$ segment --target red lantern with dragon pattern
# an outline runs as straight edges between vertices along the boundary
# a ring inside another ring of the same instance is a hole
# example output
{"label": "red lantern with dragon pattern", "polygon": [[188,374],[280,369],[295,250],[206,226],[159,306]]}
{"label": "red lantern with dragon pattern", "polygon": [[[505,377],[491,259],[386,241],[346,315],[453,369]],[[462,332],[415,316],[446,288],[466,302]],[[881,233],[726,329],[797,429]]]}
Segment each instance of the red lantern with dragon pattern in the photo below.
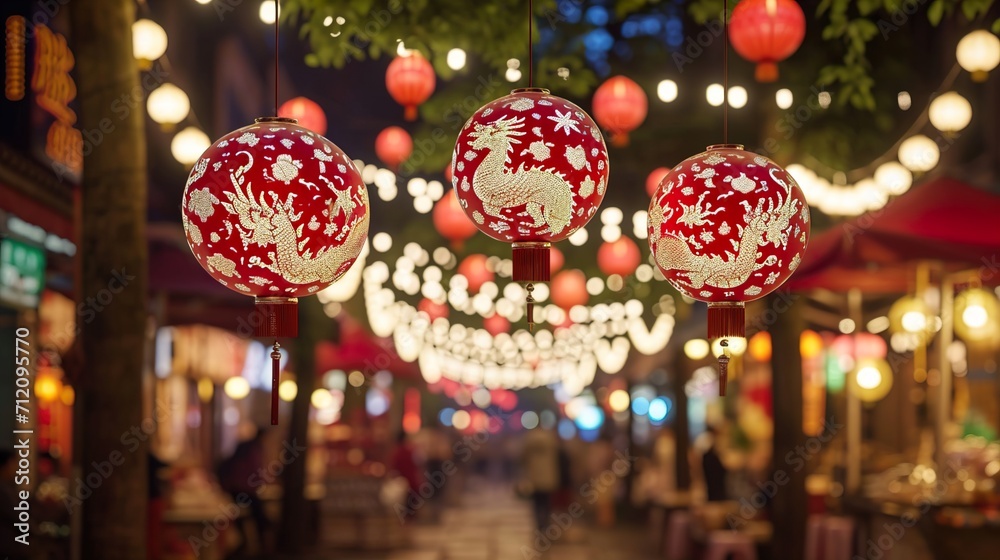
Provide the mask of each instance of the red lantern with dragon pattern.
{"label": "red lantern with dragon pattern", "polygon": [[533,325],[532,283],[550,281],[550,244],[565,239],[589,222],[598,209],[607,189],[609,169],[607,150],[602,134],[590,116],[577,106],[540,88],[526,88],[517,90],[480,108],[468,121],[460,132],[452,158],[453,183],[462,207],[481,231],[495,239],[511,243],[513,247],[513,280],[527,284],[528,324]]}
{"label": "red lantern with dragon pattern", "polygon": [[[802,192],[792,177],[768,158],[746,151],[739,145],[717,145],[680,163],[664,177],[654,195],[649,208],[649,242],[655,261],[668,281],[682,294],[708,303],[708,338],[745,337],[745,303],[763,297],[783,284],[801,262],[810,234],[810,212]],[[725,372],[720,371],[720,390],[724,390]]]}
{"label": "red lantern with dragon pattern", "polygon": [[[191,170],[182,198],[182,220],[189,245],[199,264],[217,281],[237,293],[255,298],[257,311],[250,320],[255,336],[273,338],[297,336],[297,298],[317,293],[343,276],[364,248],[369,224],[369,204],[366,186],[351,159],[332,142],[286,118],[265,118],[222,137],[205,151]],[[272,391],[272,423],[276,423],[277,390]],[[272,381],[277,384],[277,360]],[[271,358],[279,356],[277,342]]]}

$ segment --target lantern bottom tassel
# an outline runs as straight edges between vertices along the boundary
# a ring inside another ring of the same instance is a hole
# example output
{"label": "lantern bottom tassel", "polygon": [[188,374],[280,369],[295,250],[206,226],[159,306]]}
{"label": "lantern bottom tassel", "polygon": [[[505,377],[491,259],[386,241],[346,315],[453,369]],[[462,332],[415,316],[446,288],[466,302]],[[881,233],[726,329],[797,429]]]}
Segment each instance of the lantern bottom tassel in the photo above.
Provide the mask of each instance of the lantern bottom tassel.
{"label": "lantern bottom tassel", "polygon": [[280,346],[277,340],[275,340],[272,353],[270,355],[272,362],[272,376],[271,401],[271,425],[278,425],[279,394],[280,360],[281,357]]}
{"label": "lantern bottom tassel", "polygon": [[532,295],[534,288],[533,284],[529,283],[526,287],[527,296],[526,297],[526,310],[529,332],[533,332],[534,322],[534,305],[535,301]]}
{"label": "lantern bottom tassel", "polygon": [[729,337],[745,337],[745,306],[743,302],[713,302],[708,304],[707,329],[707,335],[709,339]]}
{"label": "lantern bottom tassel", "polygon": [[534,322],[534,305],[535,301],[532,296],[533,284],[539,282],[548,282],[550,278],[550,252],[551,244],[547,242],[517,242],[512,245],[512,281],[526,284],[527,296],[526,300],[527,308],[527,319],[529,331],[533,330]]}
{"label": "lantern bottom tassel", "polygon": [[728,379],[728,365],[730,361],[730,356],[728,350],[728,342],[725,338],[719,343],[723,348],[723,353],[718,357],[719,375],[719,396],[723,398],[726,394]]}

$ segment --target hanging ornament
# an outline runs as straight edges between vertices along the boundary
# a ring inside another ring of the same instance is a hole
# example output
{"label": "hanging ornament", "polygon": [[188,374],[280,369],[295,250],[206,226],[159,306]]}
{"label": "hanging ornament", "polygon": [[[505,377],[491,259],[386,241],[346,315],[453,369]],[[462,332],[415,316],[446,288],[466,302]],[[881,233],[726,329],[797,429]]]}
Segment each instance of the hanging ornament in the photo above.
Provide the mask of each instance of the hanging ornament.
{"label": "hanging ornament", "polygon": [[571,269],[560,272],[554,276],[550,292],[550,296],[554,304],[566,310],[578,305],[586,305],[589,297],[586,287],[587,277],[582,271],[575,269]]}
{"label": "hanging ornament", "polygon": [[627,276],[635,272],[641,262],[641,253],[636,243],[629,237],[622,235],[616,241],[603,243],[597,252],[597,261],[599,269],[607,276],[615,274],[622,276]]}
{"label": "hanging ornament", "polygon": [[326,116],[322,109],[316,102],[304,97],[297,97],[287,101],[280,106],[278,110],[278,116],[288,118],[295,119],[299,125],[320,135],[325,135],[327,131],[327,121]]}
{"label": "hanging ornament", "polygon": [[708,303],[708,338],[744,337],[744,302],[758,299],[778,288],[800,264],[809,236],[809,209],[801,190],[789,174],[769,159],[744,150],[741,145],[715,145],[705,152],[688,158],[672,169],[659,185],[649,208],[649,244],[656,262],[668,281],[683,295]]}
{"label": "hanging ornament", "polygon": [[[311,295],[337,281],[355,261],[366,242],[369,220],[369,207],[366,186],[351,159],[327,139],[296,124],[293,119],[274,117],[257,119],[256,123],[227,134],[208,147],[191,170],[182,198],[182,220],[189,245],[200,265],[215,279],[235,292],[256,298],[256,311],[251,322],[258,337],[279,338],[297,336],[297,298]],[[276,423],[277,390],[272,388],[272,423]],[[276,341],[272,356],[281,358]]]}
{"label": "hanging ornament", "polygon": [[648,107],[647,95],[635,81],[621,75],[610,78],[598,87],[594,94],[593,101],[593,107],[594,117],[599,124],[611,133],[611,143],[616,146],[626,146],[629,142],[629,133],[641,125],[647,115]]}
{"label": "hanging ornament", "polygon": [[734,50],[741,56],[749,61],[757,63],[755,78],[758,82],[775,82],[778,77],[777,62],[781,61],[794,53],[801,44],[805,35],[805,16],[802,9],[795,0],[741,0],[732,11],[730,36]]}
{"label": "hanging ornament", "polygon": [[413,147],[413,142],[411,137],[407,131],[397,126],[390,126],[381,131],[376,138],[375,145],[376,156],[391,169],[396,170],[400,164],[407,160],[412,153]]}
{"label": "hanging ornament", "polygon": [[606,192],[609,172],[607,149],[598,126],[581,108],[540,88],[524,88],[487,104],[474,114],[459,133],[452,160],[456,191],[463,208],[480,230],[492,238],[513,244],[513,281],[527,284],[528,328],[534,325],[532,292],[533,283],[550,281],[550,243],[565,239],[586,224],[596,212]]}
{"label": "hanging ornament", "polygon": [[453,248],[457,250],[462,246],[463,242],[475,234],[477,229],[462,209],[454,190],[453,189],[446,192],[442,198],[435,204],[432,214],[432,218],[435,228],[443,237],[451,242]]}
{"label": "hanging ornament", "polygon": [[430,63],[417,51],[409,51],[409,55],[396,57],[390,64],[386,72],[386,88],[395,101],[405,108],[404,116],[407,121],[414,121],[417,117],[417,107],[428,99],[434,91],[436,79],[434,71]]}

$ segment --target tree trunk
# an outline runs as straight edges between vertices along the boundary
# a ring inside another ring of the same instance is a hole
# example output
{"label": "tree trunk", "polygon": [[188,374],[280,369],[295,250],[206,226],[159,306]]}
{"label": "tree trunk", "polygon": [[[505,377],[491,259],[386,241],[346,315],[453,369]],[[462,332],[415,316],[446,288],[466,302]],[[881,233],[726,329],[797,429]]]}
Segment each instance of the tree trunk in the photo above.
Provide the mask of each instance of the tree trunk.
{"label": "tree trunk", "polygon": [[[78,406],[82,406],[86,425],[79,445],[82,474],[73,491],[82,503],[82,558],[134,560],[146,557],[147,480],[147,438],[154,424],[143,419],[142,381],[144,341],[146,329],[147,253],[145,229],[147,201],[146,188],[146,146],[139,74],[132,53],[131,25],[135,18],[133,0],[92,0],[70,4],[80,110],[79,128],[84,132],[84,164],[82,185],[81,274],[81,307],[78,323],[86,366]],[[129,111],[113,110],[126,100],[130,101]]]}
{"label": "tree trunk", "polygon": [[803,415],[803,396],[802,365],[799,342],[804,323],[800,308],[806,303],[800,298],[790,299],[787,293],[778,292],[768,298],[768,309],[780,310],[785,309],[771,329],[774,350],[772,354],[772,386],[774,421],[773,452],[772,466],[776,473],[784,472],[789,481],[775,493],[772,503],[773,525],[775,529],[775,537],[772,541],[772,552],[774,560],[801,560],[805,546],[807,499],[805,488],[806,466],[799,458],[805,443],[805,436],[802,429]]}
{"label": "tree trunk", "polygon": [[[307,446],[307,433],[311,396],[315,388],[315,347],[333,321],[324,315],[322,306],[315,297],[299,299],[300,324],[299,335],[293,344],[296,379],[298,390],[294,401],[287,443],[294,446]],[[282,482],[283,491],[281,520],[278,542],[282,556],[300,554],[305,549],[308,525],[313,521],[309,516],[309,507],[304,496],[307,452],[303,452],[284,468]]]}

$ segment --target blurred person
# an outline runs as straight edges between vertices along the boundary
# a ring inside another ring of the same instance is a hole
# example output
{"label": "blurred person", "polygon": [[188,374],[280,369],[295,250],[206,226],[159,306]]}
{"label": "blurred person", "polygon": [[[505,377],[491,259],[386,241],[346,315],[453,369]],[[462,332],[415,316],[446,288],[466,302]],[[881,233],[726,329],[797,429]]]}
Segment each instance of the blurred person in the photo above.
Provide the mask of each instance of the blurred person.
{"label": "blurred person", "polygon": [[553,430],[539,427],[528,431],[525,437],[521,460],[523,487],[521,491],[532,498],[536,527],[543,532],[549,522],[552,511],[552,495],[559,488],[560,482],[559,453],[559,442]]}
{"label": "blurred person", "polygon": [[18,458],[15,452],[8,449],[0,450],[0,554],[7,560],[28,560],[30,556],[30,545],[21,544],[15,539],[24,533],[14,526],[20,523],[18,507],[21,501],[18,491],[23,490],[17,482]]}
{"label": "blurred person", "polygon": [[707,501],[724,501],[728,500],[727,481],[728,472],[719,455],[719,431],[715,426],[709,425],[706,429],[706,441],[707,447],[702,455],[701,464],[707,495]]}
{"label": "blurred person", "polygon": [[[247,552],[251,535],[255,538],[260,548],[265,549],[265,538],[270,524],[265,511],[263,502],[257,493],[260,484],[253,484],[261,479],[259,472],[263,472],[264,454],[262,441],[264,433],[258,429],[251,438],[240,442],[236,447],[232,455],[223,461],[218,468],[218,478],[223,490],[229,494],[238,506],[249,503],[249,519],[245,512],[234,524],[241,536],[241,543],[233,553],[233,557],[239,557]],[[247,527],[247,521],[252,521],[254,526],[253,534]]]}
{"label": "blurred person", "polygon": [[416,450],[409,440],[408,436],[404,431],[400,431],[397,437],[397,443],[391,454],[389,465],[390,471],[395,473],[407,481],[409,492],[417,492],[423,480],[419,468]]}

